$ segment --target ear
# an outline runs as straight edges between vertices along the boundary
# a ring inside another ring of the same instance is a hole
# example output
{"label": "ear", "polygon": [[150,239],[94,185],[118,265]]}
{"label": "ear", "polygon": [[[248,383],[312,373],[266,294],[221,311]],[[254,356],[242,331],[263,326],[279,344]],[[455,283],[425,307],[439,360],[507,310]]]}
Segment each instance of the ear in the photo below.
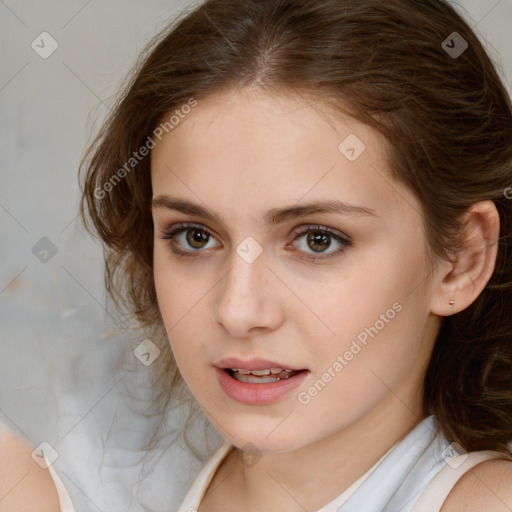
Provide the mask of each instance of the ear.
{"label": "ear", "polygon": [[442,316],[449,316],[465,309],[472,304],[485,287],[494,271],[498,247],[500,222],[497,210],[492,201],[482,201],[472,205],[464,215],[462,222],[462,233],[463,245],[460,251],[453,255],[453,262],[439,261],[434,276],[431,313]]}

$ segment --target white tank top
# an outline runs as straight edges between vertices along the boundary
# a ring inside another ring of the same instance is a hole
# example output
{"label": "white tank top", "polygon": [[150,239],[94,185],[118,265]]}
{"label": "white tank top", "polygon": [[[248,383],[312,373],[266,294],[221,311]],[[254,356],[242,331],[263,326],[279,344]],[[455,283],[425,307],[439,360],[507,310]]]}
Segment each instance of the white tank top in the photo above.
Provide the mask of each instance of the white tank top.
{"label": "white tank top", "polygon": [[[464,473],[480,462],[497,458],[508,458],[504,453],[492,451],[471,452],[467,454],[459,454],[451,445],[439,429],[439,424],[436,416],[432,415],[420,422],[415,428],[393,447],[364,474],[336,498],[316,512],[405,512],[438,512],[453,486]],[[196,511],[218,467],[234,446],[227,442],[222,445],[201,470],[179,508],[178,512]]]}

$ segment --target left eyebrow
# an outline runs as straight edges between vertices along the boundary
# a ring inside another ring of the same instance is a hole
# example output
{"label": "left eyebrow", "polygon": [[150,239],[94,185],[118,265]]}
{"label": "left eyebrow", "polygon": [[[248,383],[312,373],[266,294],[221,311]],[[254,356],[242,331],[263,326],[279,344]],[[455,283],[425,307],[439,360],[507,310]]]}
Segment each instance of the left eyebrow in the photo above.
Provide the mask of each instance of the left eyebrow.
{"label": "left eyebrow", "polygon": [[299,206],[293,206],[280,209],[271,209],[265,214],[264,219],[268,224],[273,225],[281,223],[294,218],[306,217],[313,214],[322,213],[331,213],[356,216],[369,216],[377,218],[378,216],[374,210],[362,206],[349,204],[334,200],[332,201],[326,201],[310,203]]}
{"label": "left eyebrow", "polygon": [[[265,213],[264,220],[268,225],[276,225],[292,219],[304,217],[314,214],[323,213],[331,213],[354,216],[379,218],[373,209],[357,205],[349,204],[338,201],[330,200],[310,203],[299,206],[295,205],[289,207],[272,209]],[[166,195],[160,195],[152,200],[152,209],[163,208],[178,211],[182,213],[196,215],[208,220],[219,223],[223,223],[222,218],[218,215],[204,207],[184,199],[172,198]]]}

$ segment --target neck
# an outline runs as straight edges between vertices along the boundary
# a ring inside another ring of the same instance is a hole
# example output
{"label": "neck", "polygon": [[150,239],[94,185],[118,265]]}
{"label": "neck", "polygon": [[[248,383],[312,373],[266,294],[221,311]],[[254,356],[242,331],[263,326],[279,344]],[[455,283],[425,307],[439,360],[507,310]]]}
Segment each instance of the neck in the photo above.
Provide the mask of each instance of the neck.
{"label": "neck", "polygon": [[[334,499],[366,472],[388,451],[411,431],[424,417],[418,404],[412,409],[404,407],[394,394],[390,394],[381,405],[345,429],[330,436],[293,451],[284,453],[269,453],[258,455],[256,459],[252,459],[252,464],[247,464],[242,452],[235,450],[228,456],[218,472],[219,476],[218,483],[225,479],[224,488],[229,503],[233,505],[233,510],[242,508],[247,511],[277,509],[281,512],[302,512],[306,510],[318,510]],[[222,509],[227,510],[225,500]]]}

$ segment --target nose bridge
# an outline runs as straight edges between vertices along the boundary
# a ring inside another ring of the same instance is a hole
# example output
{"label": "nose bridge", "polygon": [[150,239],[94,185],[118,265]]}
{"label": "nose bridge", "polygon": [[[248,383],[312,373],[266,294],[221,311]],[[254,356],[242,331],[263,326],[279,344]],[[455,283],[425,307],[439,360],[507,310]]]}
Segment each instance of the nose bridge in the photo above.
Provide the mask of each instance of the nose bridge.
{"label": "nose bridge", "polygon": [[[226,328],[233,336],[244,337],[253,327],[266,328],[274,328],[279,324],[280,310],[278,306],[276,297],[269,288],[268,282],[269,278],[265,258],[260,256],[252,261],[239,253],[234,254],[231,268],[216,298],[215,311],[215,320]],[[239,250],[245,248],[240,243]]]}
{"label": "nose bridge", "polygon": [[267,271],[262,258],[252,262],[247,262],[237,254],[234,254],[231,268],[224,285],[221,298],[224,305],[229,305],[230,302],[235,301],[240,307],[244,306],[244,309],[255,309],[260,301],[264,299],[265,292],[264,287],[265,278],[263,273]]}
{"label": "nose bridge", "polygon": [[259,257],[259,260],[252,261],[247,261],[237,253],[237,254],[233,256],[229,282],[236,286],[241,286],[242,288],[254,286],[253,280],[260,274],[260,280],[264,264],[262,266],[263,259]]}

